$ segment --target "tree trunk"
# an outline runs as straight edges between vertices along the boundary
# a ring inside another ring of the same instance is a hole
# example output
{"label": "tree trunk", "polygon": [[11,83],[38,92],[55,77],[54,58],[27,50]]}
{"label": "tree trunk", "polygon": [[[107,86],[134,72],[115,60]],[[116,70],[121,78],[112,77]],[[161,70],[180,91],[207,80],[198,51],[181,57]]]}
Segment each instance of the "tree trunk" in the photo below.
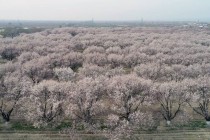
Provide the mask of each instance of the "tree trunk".
{"label": "tree trunk", "polygon": [[206,118],[205,116],[206,124],[209,128],[210,126],[210,117],[207,116]]}
{"label": "tree trunk", "polygon": [[171,121],[167,120],[166,124],[167,122],[167,126],[170,126],[171,125]]}
{"label": "tree trunk", "polygon": [[206,121],[207,126],[210,127],[210,121]]}
{"label": "tree trunk", "polygon": [[7,120],[4,124],[4,127],[7,128],[8,128],[9,121],[8,123]]}
{"label": "tree trunk", "polygon": [[11,121],[10,120],[10,113],[8,113],[2,112],[2,116],[4,121],[7,122]]}
{"label": "tree trunk", "polygon": [[92,122],[91,117],[88,115],[84,117],[84,121],[89,124],[93,123]]}
{"label": "tree trunk", "polygon": [[3,127],[5,130],[9,130],[11,128],[10,119],[10,114],[2,112],[2,117],[4,121],[4,123]]}

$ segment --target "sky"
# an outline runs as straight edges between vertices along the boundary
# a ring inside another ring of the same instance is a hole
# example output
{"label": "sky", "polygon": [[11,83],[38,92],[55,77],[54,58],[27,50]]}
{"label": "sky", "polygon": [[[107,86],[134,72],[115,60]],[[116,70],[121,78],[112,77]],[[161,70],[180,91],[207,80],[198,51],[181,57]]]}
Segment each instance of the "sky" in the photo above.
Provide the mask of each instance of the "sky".
{"label": "sky", "polygon": [[0,0],[0,19],[3,20],[90,20],[92,19],[100,21],[100,20],[107,21],[119,21],[140,20],[142,19],[146,21],[206,21],[210,21],[210,0]]}

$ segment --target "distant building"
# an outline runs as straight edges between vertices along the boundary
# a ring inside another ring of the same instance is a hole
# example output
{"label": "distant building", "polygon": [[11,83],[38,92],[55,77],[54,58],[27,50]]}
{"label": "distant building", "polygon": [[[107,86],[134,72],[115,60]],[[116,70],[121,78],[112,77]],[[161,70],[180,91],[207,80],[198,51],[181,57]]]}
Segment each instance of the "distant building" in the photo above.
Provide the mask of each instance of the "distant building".
{"label": "distant building", "polygon": [[4,29],[0,29],[0,32],[4,32],[6,30]]}

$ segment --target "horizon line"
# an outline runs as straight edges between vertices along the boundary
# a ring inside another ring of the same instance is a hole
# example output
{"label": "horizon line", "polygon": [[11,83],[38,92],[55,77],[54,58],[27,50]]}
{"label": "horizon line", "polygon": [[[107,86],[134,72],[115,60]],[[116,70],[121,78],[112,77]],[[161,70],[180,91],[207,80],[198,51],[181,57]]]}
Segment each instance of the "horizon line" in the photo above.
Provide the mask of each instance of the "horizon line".
{"label": "horizon line", "polygon": [[0,21],[23,21],[25,22],[29,21],[48,22],[85,22],[89,21],[98,22],[203,22],[210,23],[210,20],[144,20],[144,18],[136,20],[95,20],[93,17],[92,19],[80,20],[71,20],[65,19],[67,20],[57,19],[45,19],[47,20],[43,19],[0,19]]}

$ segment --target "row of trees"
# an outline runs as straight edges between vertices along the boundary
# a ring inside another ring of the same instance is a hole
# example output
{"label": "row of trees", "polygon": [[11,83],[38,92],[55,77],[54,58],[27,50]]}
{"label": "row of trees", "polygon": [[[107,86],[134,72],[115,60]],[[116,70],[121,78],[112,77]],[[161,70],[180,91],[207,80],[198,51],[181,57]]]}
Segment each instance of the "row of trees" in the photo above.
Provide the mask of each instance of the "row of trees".
{"label": "row of trees", "polygon": [[52,124],[56,125],[66,119],[73,119],[80,120],[91,127],[96,125],[95,119],[101,119],[106,121],[106,127],[110,130],[122,130],[145,129],[157,127],[156,121],[159,115],[170,125],[171,121],[184,122],[192,117],[188,110],[191,108],[208,122],[210,121],[209,110],[210,88],[210,57],[209,40],[210,34],[208,30],[200,30],[200,31],[166,28],[60,28],[32,34],[23,34],[12,39],[8,38],[0,39],[0,52],[2,63],[0,66],[0,110],[2,117],[6,122],[10,121],[11,117],[20,117],[33,124],[38,127],[43,127]]}
{"label": "row of trees", "polygon": [[[62,117],[70,115],[71,117],[80,119],[88,123],[92,123],[93,119],[98,116],[102,117],[102,114],[110,115],[111,114],[117,115],[121,119],[130,121],[132,114],[141,110],[141,107],[156,105],[160,105],[159,110],[166,121],[172,121],[188,104],[197,113],[201,115],[206,121],[210,121],[209,111],[210,85],[210,79],[208,76],[200,77],[197,79],[186,79],[180,82],[175,81],[165,82],[161,83],[143,79],[134,74],[121,75],[117,75],[110,77],[102,76],[96,77],[98,78],[88,77],[82,78],[75,82],[72,76],[64,78],[62,74],[56,77],[60,80],[44,80],[38,83],[33,83],[33,80],[28,77],[15,72],[11,73],[6,72],[2,77],[1,84],[1,103],[0,110],[5,121],[10,121],[10,116],[14,109],[18,111],[22,115],[26,113],[25,117],[35,123],[39,123],[41,124],[51,122],[58,117]],[[70,68],[63,70],[69,72]]]}

